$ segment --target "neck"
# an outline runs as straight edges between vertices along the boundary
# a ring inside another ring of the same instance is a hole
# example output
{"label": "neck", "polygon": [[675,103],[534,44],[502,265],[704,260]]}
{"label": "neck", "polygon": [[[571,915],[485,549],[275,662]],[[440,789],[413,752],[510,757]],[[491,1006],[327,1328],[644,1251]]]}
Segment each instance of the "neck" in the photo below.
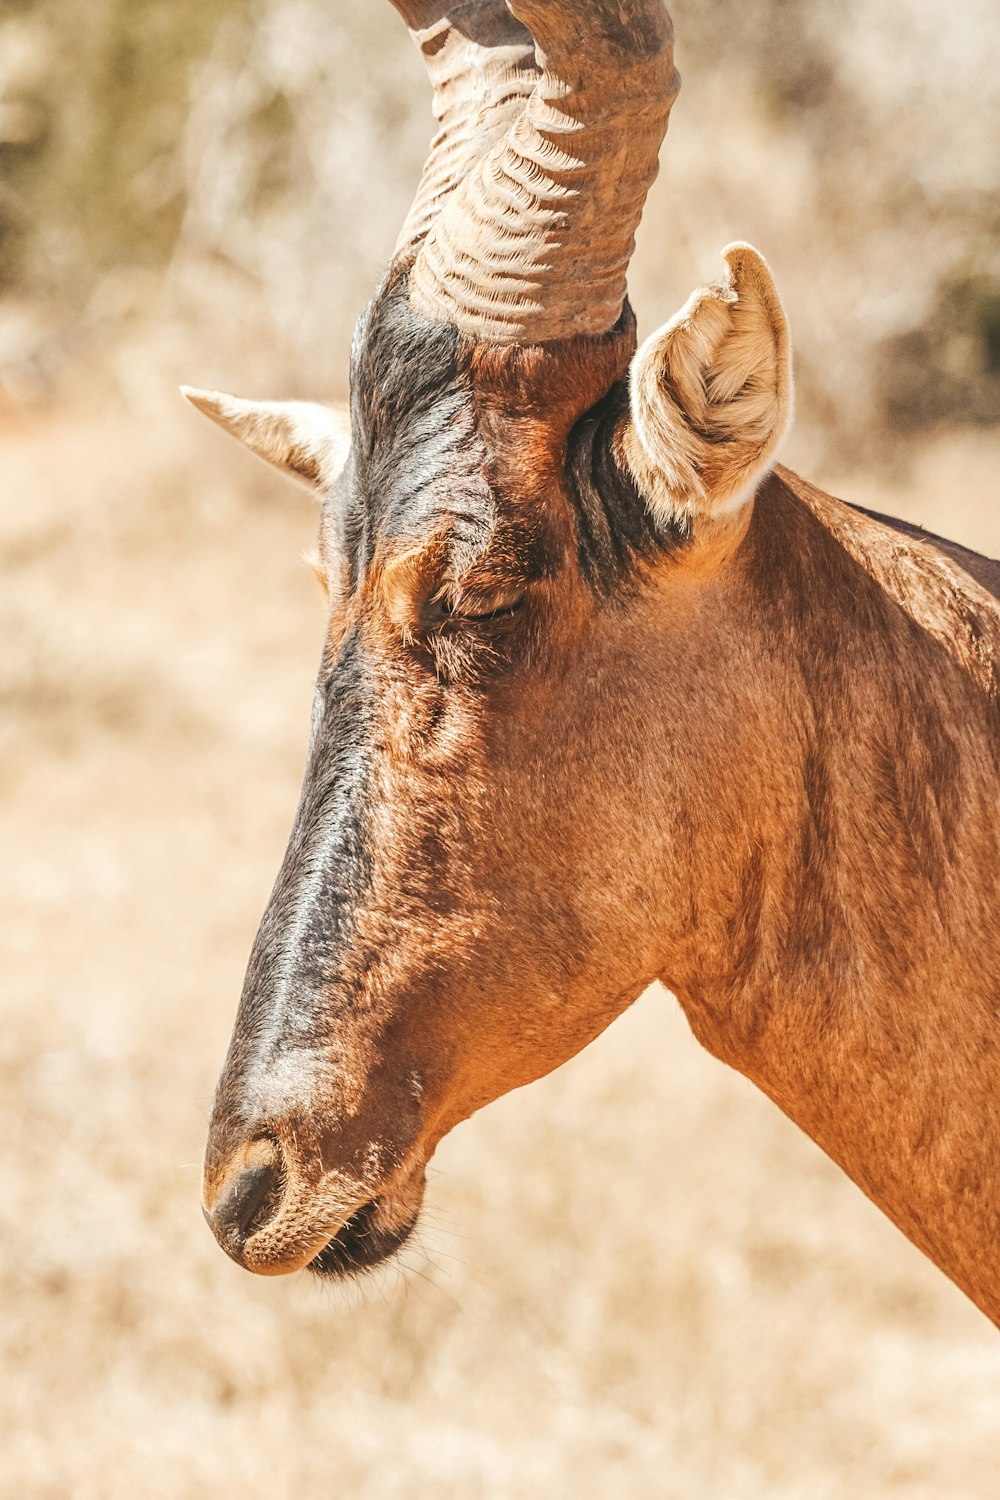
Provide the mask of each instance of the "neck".
{"label": "neck", "polygon": [[[732,717],[716,773],[698,767],[704,782],[691,832],[692,913],[665,981],[675,990],[700,1041],[759,1085],[995,1321],[1000,1323],[1000,1283],[995,1264],[1000,1212],[1000,926],[994,893],[1000,850],[997,810],[1000,744],[995,675],[1000,646],[997,609],[983,588],[934,554],[929,542],[909,541],[784,476],[764,487],[739,563],[734,638],[741,641],[742,701],[725,705]],[[739,845],[708,826],[723,812],[728,830],[739,818]],[[949,624],[948,610],[965,620],[964,636]],[[735,788],[734,765],[749,767]]]}

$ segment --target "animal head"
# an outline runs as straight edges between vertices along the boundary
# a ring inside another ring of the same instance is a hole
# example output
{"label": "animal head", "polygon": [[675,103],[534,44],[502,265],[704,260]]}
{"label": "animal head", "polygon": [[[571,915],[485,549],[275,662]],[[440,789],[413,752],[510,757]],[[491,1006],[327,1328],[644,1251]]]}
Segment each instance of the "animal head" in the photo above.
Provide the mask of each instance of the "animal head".
{"label": "animal head", "polygon": [[664,910],[687,920],[677,830],[692,813],[671,777],[678,746],[697,754],[692,702],[704,688],[713,588],[740,548],[758,485],[789,418],[790,382],[786,323],[766,264],[748,245],[729,247],[721,281],[700,291],[637,351],[625,269],[677,86],[670,21],[659,0],[395,0],[427,62],[440,127],[387,276],[359,320],[352,353],[349,447],[338,414],[315,404],[250,402],[194,390],[189,398],[263,458],[315,490],[322,501],[318,569],[330,604],[304,783],[286,855],[258,933],[212,1116],[203,1190],[206,1213],[222,1245],[249,1270],[350,1272],[388,1256],[413,1228],[429,1157],[442,1134],[490,1100],[553,1069],[595,1037],[664,967]]}

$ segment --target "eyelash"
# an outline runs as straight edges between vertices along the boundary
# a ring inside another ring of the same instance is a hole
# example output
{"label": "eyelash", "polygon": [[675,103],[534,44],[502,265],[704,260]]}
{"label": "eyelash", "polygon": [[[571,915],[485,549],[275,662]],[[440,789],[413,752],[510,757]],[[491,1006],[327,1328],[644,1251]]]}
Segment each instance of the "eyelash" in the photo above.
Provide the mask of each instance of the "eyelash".
{"label": "eyelash", "polygon": [[453,618],[475,623],[487,623],[508,618],[514,615],[523,607],[525,600],[523,596],[502,607],[482,613],[474,613],[456,609],[443,599],[432,601],[434,607],[443,618]]}
{"label": "eyelash", "polygon": [[456,619],[470,619],[478,624],[485,624],[492,619],[506,619],[511,615],[515,615],[525,601],[523,595],[498,609],[488,609],[480,615],[475,615],[467,610],[454,609],[448,605],[447,600],[441,600],[441,610],[447,618]]}

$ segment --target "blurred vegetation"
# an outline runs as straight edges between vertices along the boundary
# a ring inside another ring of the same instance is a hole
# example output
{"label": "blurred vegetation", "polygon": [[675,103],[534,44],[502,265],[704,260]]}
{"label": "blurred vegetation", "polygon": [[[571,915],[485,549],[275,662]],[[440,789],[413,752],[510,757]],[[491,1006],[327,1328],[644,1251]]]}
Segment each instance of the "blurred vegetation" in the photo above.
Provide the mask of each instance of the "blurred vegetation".
{"label": "blurred vegetation", "polygon": [[189,83],[192,64],[209,49],[225,11],[235,9],[235,0],[58,0],[54,5],[18,0],[4,27],[6,109],[0,141],[0,164],[6,186],[0,276],[8,286],[23,282],[40,291],[79,294],[117,264],[160,265],[176,239],[184,213],[184,184],[176,168],[176,147],[190,107]]}
{"label": "blurred vegetation", "polygon": [[1000,280],[995,275],[970,273],[942,284],[937,299],[923,324],[884,341],[877,352],[882,371],[882,415],[892,428],[905,433],[937,424],[962,422],[979,427],[1000,424]]}
{"label": "blurred vegetation", "polygon": [[[341,391],[350,325],[391,250],[430,132],[427,88],[405,31],[388,3],[336,7],[327,0],[7,0],[0,19],[0,385],[11,399],[46,399],[74,369],[100,367],[115,380],[129,378],[120,350],[155,327],[167,340],[163,363],[196,359],[195,377]],[[1000,43],[1000,11],[992,0],[966,0],[943,21],[921,0],[743,0],[677,0],[673,7],[684,85],[640,238],[631,289],[644,326],[669,315],[694,284],[715,273],[714,252],[732,238],[752,238],[773,262],[796,332],[800,427],[827,453],[867,454],[945,423],[996,424],[1000,415],[1000,94],[994,60]]]}

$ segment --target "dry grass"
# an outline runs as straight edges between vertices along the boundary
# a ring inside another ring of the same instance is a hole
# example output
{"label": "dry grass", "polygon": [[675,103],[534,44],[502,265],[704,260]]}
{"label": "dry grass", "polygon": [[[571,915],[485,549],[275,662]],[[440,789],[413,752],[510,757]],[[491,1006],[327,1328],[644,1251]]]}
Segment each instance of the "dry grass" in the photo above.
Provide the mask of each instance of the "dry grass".
{"label": "dry grass", "polygon": [[[196,1196],[205,1117],[252,934],[285,840],[300,772],[321,614],[316,588],[299,558],[314,525],[309,509],[176,404],[176,410],[82,412],[0,431],[2,598],[3,949],[0,1495],[21,1500],[185,1500],[218,1495],[304,1500],[335,1493],[357,1500],[632,1496],[660,1500],[990,1499],[999,1492],[1000,1347],[995,1332],[761,1096],[698,1050],[669,996],[653,992],[579,1059],[549,1080],[500,1102],[447,1140],[437,1158],[423,1237],[398,1268],[344,1296],[308,1282],[256,1282],[225,1260],[201,1222]],[[929,454],[910,514],[1000,551],[996,512],[986,506],[997,454],[958,448],[958,500],[930,502],[943,449]]]}

